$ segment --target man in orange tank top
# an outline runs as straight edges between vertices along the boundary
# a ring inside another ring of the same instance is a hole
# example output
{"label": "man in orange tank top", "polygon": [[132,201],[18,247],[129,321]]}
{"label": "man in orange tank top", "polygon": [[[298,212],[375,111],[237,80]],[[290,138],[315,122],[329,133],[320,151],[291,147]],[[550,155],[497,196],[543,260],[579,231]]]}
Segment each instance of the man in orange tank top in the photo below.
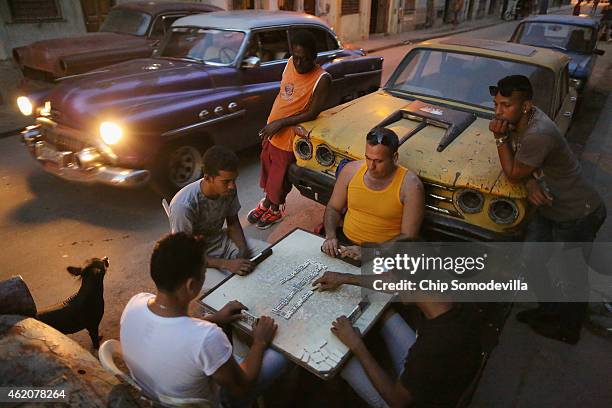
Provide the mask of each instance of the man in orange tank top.
{"label": "man in orange tank top", "polygon": [[[386,128],[374,128],[366,135],[365,160],[350,162],[342,169],[336,181],[332,195],[325,210],[324,221],[326,237],[321,250],[333,257],[341,256],[359,260],[361,256],[359,246],[367,242],[381,243],[416,238],[420,230],[424,214],[424,188],[418,176],[411,171],[397,165],[399,142],[397,135],[391,130]],[[347,208],[343,228],[339,231],[343,208]]]}
{"label": "man in orange tank top", "polygon": [[287,169],[295,160],[293,152],[294,126],[302,122],[313,120],[322,110],[331,81],[328,73],[315,63],[317,55],[315,38],[309,31],[300,30],[291,36],[292,54],[283,73],[279,91],[268,119],[268,124],[259,132],[262,139],[261,167],[260,184],[266,194],[257,207],[249,212],[247,219],[259,229],[267,229],[282,219],[281,207],[285,202],[286,197],[291,189],[291,185],[286,178]]}

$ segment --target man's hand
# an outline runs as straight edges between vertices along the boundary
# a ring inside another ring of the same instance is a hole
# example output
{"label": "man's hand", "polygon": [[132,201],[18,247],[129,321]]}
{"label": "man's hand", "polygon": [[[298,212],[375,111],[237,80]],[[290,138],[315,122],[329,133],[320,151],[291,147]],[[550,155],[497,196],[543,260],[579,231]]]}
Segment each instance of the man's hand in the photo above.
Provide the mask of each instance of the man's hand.
{"label": "man's hand", "polygon": [[528,194],[528,201],[536,206],[552,206],[553,201],[553,197],[545,190],[541,187],[537,180],[530,178],[525,184]]}
{"label": "man's hand", "polygon": [[241,258],[234,259],[224,260],[224,268],[235,274],[242,276],[246,275],[252,271],[254,267],[250,260]]}
{"label": "man's hand", "polygon": [[227,324],[231,323],[239,319],[241,310],[246,310],[247,308],[243,304],[236,300],[234,300],[229,302],[222,308],[207,319],[208,320],[215,323],[220,325]]}
{"label": "man's hand", "polygon": [[258,343],[264,346],[264,347],[268,347],[272,341],[276,333],[278,327],[275,323],[273,319],[267,316],[261,316],[257,321],[253,329],[253,344]]}
{"label": "man's hand", "polygon": [[260,136],[262,140],[265,139],[269,139],[271,138],[283,128],[282,124],[280,121],[276,120],[266,125],[259,133]]}
{"label": "man's hand", "polygon": [[347,247],[342,246],[338,249],[342,257],[345,257],[353,259],[357,261],[361,261],[361,247],[356,245],[351,245],[353,246],[345,246]]}
{"label": "man's hand", "polygon": [[495,119],[490,120],[489,126],[489,130],[494,134],[496,138],[502,137],[508,135],[509,131],[515,130],[515,126],[511,124],[507,121],[502,119]]}
{"label": "man's hand", "polygon": [[329,256],[334,257],[338,256],[340,254],[339,249],[339,243],[337,238],[327,238],[324,242],[321,248],[322,251]]}
{"label": "man's hand", "polygon": [[334,290],[338,288],[342,284],[346,283],[346,281],[341,273],[326,271],[321,277],[317,279],[313,282],[313,286],[318,286],[318,289],[322,291],[330,290]]}
{"label": "man's hand", "polygon": [[333,321],[331,330],[333,334],[352,351],[354,351],[363,344],[360,332],[355,328],[352,325],[350,321],[345,315],[338,317],[334,323]]}

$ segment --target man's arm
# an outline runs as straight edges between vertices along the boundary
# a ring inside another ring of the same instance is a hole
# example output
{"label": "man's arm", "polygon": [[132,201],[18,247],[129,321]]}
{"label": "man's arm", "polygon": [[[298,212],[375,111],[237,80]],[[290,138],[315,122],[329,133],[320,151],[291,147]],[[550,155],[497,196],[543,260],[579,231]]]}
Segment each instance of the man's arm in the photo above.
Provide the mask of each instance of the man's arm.
{"label": "man's arm", "polygon": [[410,405],[413,399],[410,391],[403,387],[399,380],[394,382],[391,378],[378,363],[366,347],[358,331],[352,326],[350,321],[344,316],[340,316],[332,325],[331,331],[351,350],[362,365],[373,386],[390,407],[405,407]]}
{"label": "man's arm", "polygon": [[192,210],[182,203],[178,203],[172,200],[170,204],[170,211],[169,215],[170,229],[172,234],[183,232],[189,234],[193,234],[193,224],[195,219],[195,215]]}
{"label": "man's arm", "polygon": [[234,395],[240,397],[246,396],[254,385],[258,377],[262,364],[264,352],[274,338],[277,328],[274,320],[266,316],[262,316],[257,322],[253,330],[253,342],[247,356],[239,366],[233,356],[212,375],[213,379],[220,385],[226,388]]}
{"label": "man's arm", "polygon": [[248,250],[245,236],[237,214],[235,215],[226,217],[227,229],[227,233],[229,238],[235,243],[239,250],[238,258],[244,258],[248,256],[247,251]]}
{"label": "man's arm", "polygon": [[303,122],[314,120],[322,110],[325,103],[331,82],[330,75],[328,74],[323,74],[316,87],[308,104],[304,110],[293,115],[275,120],[266,125],[262,130],[262,137],[266,137],[269,138],[273,136],[284,127],[293,126]]}
{"label": "man's arm", "polygon": [[424,187],[421,181],[417,175],[410,171],[405,174],[401,191],[402,195],[403,211],[401,229],[401,234],[390,241],[412,240],[418,237],[424,217],[425,203]]}
{"label": "man's arm", "polygon": [[351,179],[354,174],[359,162],[352,162],[345,165],[338,176],[331,196],[326,207],[324,215],[324,226],[326,235],[326,239],[322,247],[323,252],[330,256],[334,257],[338,255],[338,240],[336,234],[336,230],[340,224],[342,217],[342,211],[347,206],[348,188]]}
{"label": "man's arm", "polygon": [[[375,281],[382,281],[382,283],[394,283],[400,281],[393,272],[388,272],[380,274],[366,275],[356,275],[348,273],[341,273],[329,271],[326,271],[321,277],[312,282],[312,286],[318,286],[320,291],[334,290],[343,284],[358,286],[365,288],[372,289]],[[396,291],[384,290],[380,290],[378,291],[392,294]]]}
{"label": "man's arm", "polygon": [[515,159],[513,151],[509,143],[502,143],[498,148],[498,153],[502,169],[508,180],[514,183],[524,181],[537,169],[527,165]]}

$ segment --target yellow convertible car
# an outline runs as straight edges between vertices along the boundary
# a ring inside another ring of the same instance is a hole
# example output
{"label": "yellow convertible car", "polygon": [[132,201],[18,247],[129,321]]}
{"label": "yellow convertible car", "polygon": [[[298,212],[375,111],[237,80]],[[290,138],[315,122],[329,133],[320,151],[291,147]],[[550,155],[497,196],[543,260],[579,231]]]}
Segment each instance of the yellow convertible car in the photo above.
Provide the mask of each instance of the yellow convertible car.
{"label": "yellow convertible car", "polygon": [[363,159],[366,133],[375,126],[387,126],[400,136],[399,163],[420,176],[426,188],[426,217],[423,231],[426,235],[465,240],[494,241],[519,240],[523,234],[529,208],[524,187],[508,181],[502,173],[494,139],[487,126],[494,115],[494,105],[488,87],[507,75],[520,74],[528,76],[534,86],[534,103],[555,121],[563,133],[567,133],[577,99],[575,89],[569,86],[568,57],[555,51],[517,44],[477,39],[451,37],[423,42],[414,47],[405,57],[383,88],[376,92],[323,112],[315,121],[303,123],[297,127],[294,148],[297,161],[290,169],[289,178],[303,195],[324,204],[329,200],[338,171],[347,161]]}

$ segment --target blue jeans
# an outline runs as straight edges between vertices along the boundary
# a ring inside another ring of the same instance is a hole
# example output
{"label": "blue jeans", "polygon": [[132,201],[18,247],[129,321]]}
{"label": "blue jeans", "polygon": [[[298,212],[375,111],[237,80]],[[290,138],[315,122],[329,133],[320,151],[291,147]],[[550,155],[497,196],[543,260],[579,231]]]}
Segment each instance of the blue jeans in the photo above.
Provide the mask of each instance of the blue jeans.
{"label": "blue jeans", "polygon": [[[385,343],[386,348],[390,354],[394,370],[394,378],[398,378],[403,371],[406,358],[410,349],[416,340],[416,334],[398,313],[393,313],[382,326],[381,333]],[[372,407],[382,408],[388,406],[373,385],[360,362],[356,357],[352,357],[347,363],[340,375],[365,402]]]}
{"label": "blue jeans", "polygon": [[[224,407],[238,408],[247,407],[251,407],[256,398],[262,394],[272,383],[286,372],[290,365],[290,361],[280,353],[268,347],[264,353],[261,368],[255,386],[247,396],[241,399],[234,396],[225,389],[221,389],[221,400]],[[239,364],[243,359],[237,359]]]}
{"label": "blue jeans", "polygon": [[[569,254],[581,254],[585,261],[589,260],[592,249],[592,243],[595,239],[598,231],[606,219],[607,214],[606,207],[602,204],[599,208],[584,217],[574,220],[562,222],[556,222],[543,217],[537,214],[528,226],[523,253],[523,261],[528,264],[532,270],[540,270],[540,274],[528,276],[529,283],[539,298],[544,298],[543,293],[550,294],[553,289],[553,285],[547,270],[547,264],[551,258],[552,254],[537,246],[529,246],[529,242],[565,242],[564,249]],[[570,329],[579,329],[586,314],[587,302],[546,302],[539,305],[550,313],[559,315],[561,326]],[[587,299],[589,294],[588,269],[573,269],[566,265],[564,280],[568,291],[572,293],[574,298]]]}

